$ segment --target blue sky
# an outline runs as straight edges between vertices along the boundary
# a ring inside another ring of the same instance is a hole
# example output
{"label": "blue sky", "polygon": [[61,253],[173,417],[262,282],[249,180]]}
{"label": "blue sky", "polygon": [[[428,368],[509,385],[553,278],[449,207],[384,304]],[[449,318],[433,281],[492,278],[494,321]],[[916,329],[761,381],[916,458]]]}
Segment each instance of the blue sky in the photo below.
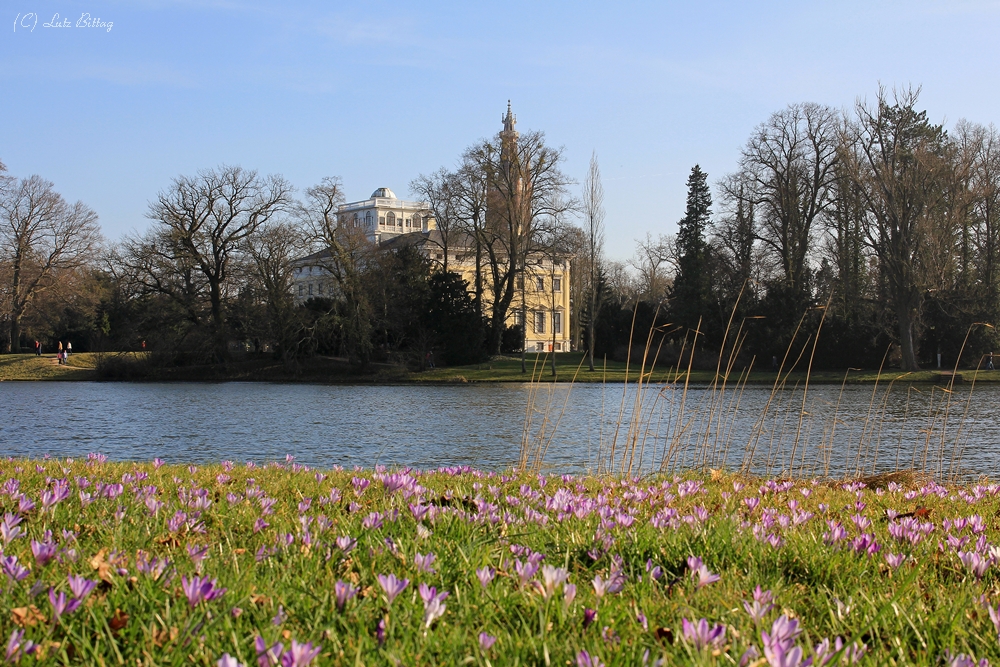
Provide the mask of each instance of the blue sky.
{"label": "blue sky", "polygon": [[[810,101],[849,109],[858,97],[872,98],[879,85],[923,85],[921,100],[933,120],[950,125],[960,118],[986,123],[1000,120],[1000,2],[870,0],[866,2],[442,2],[262,3],[237,0],[108,2],[2,0],[0,59],[0,157],[13,175],[41,174],[70,200],[80,199],[97,210],[108,239],[148,227],[147,203],[176,176],[227,163],[283,175],[301,189],[330,174],[343,177],[349,199],[364,199],[377,187],[388,186],[404,197],[414,176],[454,164],[464,147],[497,131],[510,98],[521,129],[543,130],[551,144],[565,147],[565,172],[582,181],[592,150],[598,153],[606,192],[608,254],[618,260],[631,256],[636,238],[674,231],[683,212],[686,174],[698,162],[714,182],[735,168],[739,150],[755,125],[788,103]],[[113,27],[45,28],[57,14],[75,26],[84,13]]]}

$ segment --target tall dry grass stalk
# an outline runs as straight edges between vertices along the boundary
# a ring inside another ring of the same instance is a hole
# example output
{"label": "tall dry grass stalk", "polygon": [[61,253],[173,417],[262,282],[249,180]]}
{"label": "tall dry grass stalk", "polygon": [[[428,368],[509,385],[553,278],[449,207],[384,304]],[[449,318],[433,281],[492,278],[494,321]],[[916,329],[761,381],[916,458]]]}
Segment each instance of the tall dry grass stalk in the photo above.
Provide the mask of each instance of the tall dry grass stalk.
{"label": "tall dry grass stalk", "polygon": [[[684,333],[676,361],[657,383],[653,380],[671,324],[650,327],[636,368],[633,352],[637,311],[633,312],[622,392],[616,416],[606,419],[607,359],[601,393],[596,468],[598,474],[634,475],[657,470],[732,468],[742,475],[852,477],[876,476],[902,471],[908,427],[916,419],[910,400],[926,393],[910,383],[900,419],[898,411],[897,386],[912,381],[910,373],[890,374],[886,367],[892,347],[886,348],[863,410],[843,409],[844,396],[853,368],[846,369],[835,400],[825,392],[815,396],[811,386],[819,340],[833,295],[822,309],[815,331],[804,331],[807,310],[797,323],[758,415],[739,419],[756,357],[741,366],[738,360],[747,337],[746,324],[759,316],[745,317],[733,333],[736,307],[731,311],[715,363],[715,372],[703,386],[693,381],[695,359],[703,338],[701,323]],[[949,423],[958,395],[954,386],[970,326],[947,387],[932,387],[927,398],[927,426],[916,428],[907,473],[931,474],[953,480],[961,474],[975,375],[956,429]],[[545,361],[536,358],[528,393],[529,398],[518,466],[524,470],[540,470],[568,406],[582,361],[557,409],[550,383],[544,401],[539,393]],[[889,441],[895,444],[895,453],[884,466]],[[804,376],[790,383],[793,373],[804,367]],[[889,424],[899,429],[884,443]],[[733,444],[746,436],[741,452]],[[753,422],[743,434],[740,423]]]}

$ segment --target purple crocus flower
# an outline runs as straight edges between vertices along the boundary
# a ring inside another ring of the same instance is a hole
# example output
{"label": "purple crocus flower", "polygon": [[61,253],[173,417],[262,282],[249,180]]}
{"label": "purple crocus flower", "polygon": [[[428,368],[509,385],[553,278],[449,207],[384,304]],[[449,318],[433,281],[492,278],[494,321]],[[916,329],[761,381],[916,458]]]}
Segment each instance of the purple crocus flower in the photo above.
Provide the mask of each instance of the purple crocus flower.
{"label": "purple crocus flower", "polygon": [[258,667],[270,667],[273,665],[279,665],[281,659],[284,646],[280,641],[268,648],[266,641],[259,634],[255,639],[254,644],[257,657]]}
{"label": "purple crocus flower", "polygon": [[82,602],[94,589],[97,582],[85,578],[77,575],[68,575],[68,582],[73,596]]}
{"label": "purple crocus flower", "polygon": [[603,662],[600,660],[598,656],[592,656],[585,650],[581,650],[576,657],[576,663],[577,667],[605,667]]}
{"label": "purple crocus flower", "polygon": [[2,537],[5,546],[10,544],[11,541],[25,535],[24,531],[19,525],[22,520],[21,517],[11,513],[6,513],[2,522],[0,522],[0,537]]}
{"label": "purple crocus flower", "polygon": [[433,564],[436,558],[435,554],[431,553],[424,555],[417,553],[415,555],[415,564],[419,572],[434,574],[435,570]]}
{"label": "purple crocus flower", "polygon": [[973,551],[967,552],[958,551],[957,554],[959,558],[968,571],[975,576],[976,580],[981,580],[985,574],[989,566],[989,560],[983,558],[980,554]]}
{"label": "purple crocus flower", "polygon": [[215,588],[217,580],[195,576],[188,580],[187,577],[182,576],[182,589],[188,599],[190,606],[193,607],[204,601],[211,601],[220,597],[228,590],[224,588]]}
{"label": "purple crocus flower", "polygon": [[895,554],[885,553],[884,557],[887,563],[892,569],[896,569],[902,565],[906,558],[906,554]]}
{"label": "purple crocus flower", "polygon": [[484,567],[476,569],[476,574],[479,581],[483,588],[487,588],[489,584],[493,579],[495,575],[495,569],[488,567]]}
{"label": "purple crocus flower", "polygon": [[385,641],[385,633],[386,627],[385,618],[379,620],[377,624],[375,633],[377,642],[380,647],[384,645]]}
{"label": "purple crocus flower", "polygon": [[422,582],[419,587],[419,593],[423,601],[425,610],[424,623],[426,628],[429,628],[434,621],[445,613],[446,606],[443,601],[448,597],[449,593],[445,591],[438,593],[435,587],[429,587]]}
{"label": "purple crocus flower", "polygon": [[41,542],[35,540],[31,540],[31,550],[36,562],[39,567],[43,567],[55,557],[57,549],[55,544],[48,540]]}
{"label": "purple crocus flower", "polygon": [[720,576],[709,571],[700,558],[692,556],[687,559],[688,567],[691,569],[692,576],[697,582],[697,588],[701,588],[707,585],[720,580]]}
{"label": "purple crocus flower", "polygon": [[766,614],[773,608],[772,600],[773,596],[771,592],[762,590],[758,585],[753,592],[753,602],[744,601],[743,604],[746,611],[751,618],[756,623],[761,622]]}
{"label": "purple crocus flower", "polygon": [[56,480],[49,489],[44,490],[41,495],[41,499],[43,511],[48,511],[67,498],[70,495],[69,482],[64,480]]}
{"label": "purple crocus flower", "polygon": [[[26,495],[22,494],[19,499],[18,505],[18,509],[19,513],[24,514],[28,513],[35,509],[35,503]],[[43,495],[44,498],[44,492]]]}
{"label": "purple crocus flower", "polygon": [[488,634],[485,632],[481,632],[478,637],[480,649],[485,652],[489,650],[495,643],[497,638]]}
{"label": "purple crocus flower", "polygon": [[591,625],[596,619],[597,612],[593,609],[585,608],[584,612],[583,623],[583,628],[585,629]]}
{"label": "purple crocus flower", "polygon": [[203,560],[208,557],[209,546],[187,545],[186,549],[190,559],[199,571]]}
{"label": "purple crocus flower", "polygon": [[524,585],[535,575],[538,570],[538,562],[530,558],[526,562],[522,563],[519,559],[515,559],[514,568],[519,578],[522,585]]}
{"label": "purple crocus flower", "polygon": [[56,621],[63,615],[73,613],[79,606],[81,601],[73,598],[68,599],[64,592],[56,593],[54,589],[50,588],[48,595],[49,600],[53,608],[53,614]]}
{"label": "purple crocus flower", "polygon": [[397,579],[395,575],[391,573],[388,575],[378,575],[377,579],[379,583],[386,595],[387,601],[390,605],[397,596],[409,585],[409,579]]}
{"label": "purple crocus flower", "polygon": [[564,594],[564,603],[567,608],[572,604],[576,596],[577,592],[577,588],[574,584],[570,583],[566,583],[563,588]]}
{"label": "purple crocus flower", "polygon": [[696,623],[692,623],[685,618],[682,618],[682,633],[685,640],[693,645],[696,650],[701,650],[707,648],[719,648],[724,644],[726,629],[724,625],[718,624],[710,626],[706,618],[702,618]]}
{"label": "purple crocus flower", "polygon": [[335,595],[335,603],[338,611],[342,612],[348,600],[354,597],[357,593],[359,588],[340,580],[335,583],[334,589]]}
{"label": "purple crocus flower", "polygon": [[13,581],[20,581],[27,577],[30,573],[29,569],[19,564],[16,555],[7,556],[0,559],[0,566],[8,577]]}
{"label": "purple crocus flower", "polygon": [[33,653],[37,647],[31,640],[24,642],[24,631],[20,629],[15,629],[8,640],[5,652],[5,662],[9,664],[14,664],[18,662],[23,655],[29,655]]}
{"label": "purple crocus flower", "polygon": [[771,634],[765,631],[761,633],[764,655],[770,665],[781,667],[799,667],[802,663],[802,647],[794,646],[794,642],[800,631],[797,620],[788,618],[784,613],[772,625]]}
{"label": "purple crocus flower", "polygon": [[293,639],[289,649],[282,654],[280,664],[284,667],[306,667],[323,650],[321,645],[315,647],[309,642],[302,644]]}
{"label": "purple crocus flower", "polygon": [[231,656],[227,653],[224,653],[219,659],[216,663],[217,667],[246,667],[243,664],[238,662],[235,658]]}
{"label": "purple crocus flower", "polygon": [[335,541],[336,545],[345,554],[349,553],[356,545],[356,540],[348,536],[339,536]]}

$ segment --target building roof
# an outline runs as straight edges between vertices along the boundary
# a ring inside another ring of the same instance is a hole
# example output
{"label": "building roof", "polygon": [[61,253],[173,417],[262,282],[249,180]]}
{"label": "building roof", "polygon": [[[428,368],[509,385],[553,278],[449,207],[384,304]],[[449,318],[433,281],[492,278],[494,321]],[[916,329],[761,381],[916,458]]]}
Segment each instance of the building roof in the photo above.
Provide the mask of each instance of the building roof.
{"label": "building roof", "polygon": [[393,191],[386,187],[380,187],[374,191],[370,197],[370,199],[381,198],[397,199],[397,198]]}

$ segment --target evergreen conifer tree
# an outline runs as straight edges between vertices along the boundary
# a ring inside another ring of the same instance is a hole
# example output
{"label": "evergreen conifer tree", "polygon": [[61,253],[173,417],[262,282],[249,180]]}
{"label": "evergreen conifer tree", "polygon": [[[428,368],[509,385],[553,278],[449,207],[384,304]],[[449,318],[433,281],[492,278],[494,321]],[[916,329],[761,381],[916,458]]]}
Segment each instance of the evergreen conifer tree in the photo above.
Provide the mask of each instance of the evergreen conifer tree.
{"label": "evergreen conifer tree", "polygon": [[688,190],[685,216],[680,220],[677,238],[678,269],[670,295],[670,310],[672,322],[685,328],[695,328],[700,318],[709,315],[710,291],[710,276],[708,256],[708,247],[705,237],[710,220],[712,201],[706,174],[695,164],[687,182]]}

